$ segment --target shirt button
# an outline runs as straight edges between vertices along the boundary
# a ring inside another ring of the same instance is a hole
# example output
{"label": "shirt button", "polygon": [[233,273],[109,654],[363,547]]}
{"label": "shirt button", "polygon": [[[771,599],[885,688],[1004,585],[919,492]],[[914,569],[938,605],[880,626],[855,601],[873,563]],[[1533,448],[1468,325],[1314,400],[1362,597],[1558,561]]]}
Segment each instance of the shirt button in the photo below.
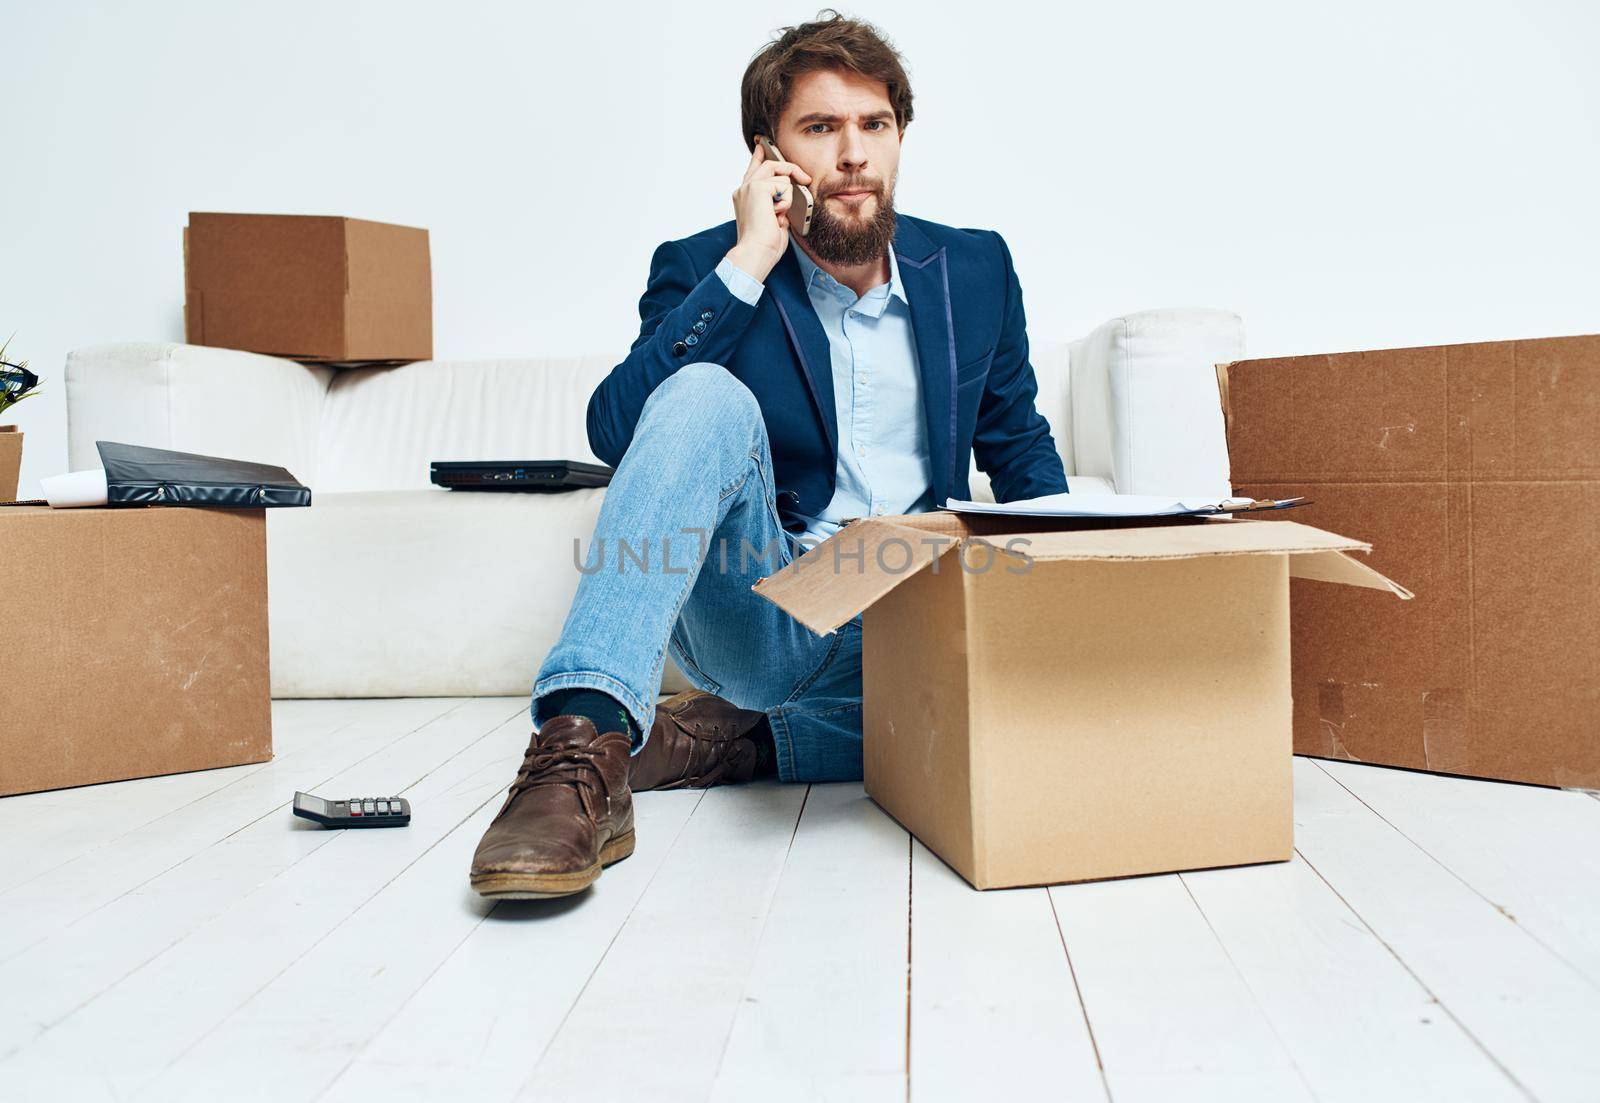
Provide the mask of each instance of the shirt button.
{"label": "shirt button", "polygon": [[848,316],[853,318],[858,316],[858,312],[854,310],[848,311]]}

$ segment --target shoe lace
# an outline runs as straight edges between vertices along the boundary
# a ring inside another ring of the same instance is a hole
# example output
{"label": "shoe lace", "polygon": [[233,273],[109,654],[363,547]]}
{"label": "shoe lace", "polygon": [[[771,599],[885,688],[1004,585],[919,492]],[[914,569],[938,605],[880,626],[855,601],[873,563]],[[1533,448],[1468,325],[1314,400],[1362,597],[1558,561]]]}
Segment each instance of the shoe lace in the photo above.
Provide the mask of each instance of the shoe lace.
{"label": "shoe lace", "polygon": [[720,783],[728,772],[728,763],[720,758],[712,767],[699,776],[702,783],[707,784],[715,784]]}
{"label": "shoe lace", "polygon": [[[714,741],[712,746],[716,748],[714,762],[698,776],[701,783],[706,785],[721,784],[725,778],[732,781],[749,780],[742,773],[737,759],[741,745],[749,743],[746,739],[733,739],[726,742]],[[715,738],[720,732],[720,726],[712,725],[709,732]]]}
{"label": "shoe lace", "polygon": [[519,794],[535,787],[546,785],[570,785],[577,791],[580,801],[592,817],[596,814],[595,799],[603,799],[608,810],[613,796],[612,786],[598,761],[605,751],[595,746],[570,746],[545,747],[536,745],[529,747],[508,794],[508,804]]}

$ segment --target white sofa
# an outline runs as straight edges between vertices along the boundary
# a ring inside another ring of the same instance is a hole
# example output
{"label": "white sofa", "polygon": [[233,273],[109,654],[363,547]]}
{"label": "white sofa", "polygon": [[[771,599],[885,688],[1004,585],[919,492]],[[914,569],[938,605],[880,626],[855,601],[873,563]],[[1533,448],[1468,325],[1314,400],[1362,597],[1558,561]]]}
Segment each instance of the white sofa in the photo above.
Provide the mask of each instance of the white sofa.
{"label": "white sofa", "polygon": [[[267,511],[272,690],[278,697],[514,695],[528,692],[537,666],[559,631],[576,582],[575,541],[587,546],[603,490],[544,495],[458,493],[429,486],[430,460],[592,458],[585,436],[587,397],[616,360],[611,356],[513,361],[421,362],[398,368],[337,371],[257,354],[176,344],[124,342],[71,352],[65,367],[70,469],[100,466],[93,442],[102,439],[280,464],[314,489],[312,508]],[[1051,423],[1073,490],[1219,495],[1230,493],[1224,433],[1213,365],[1243,357],[1242,322],[1233,313],[1168,309],[1116,318],[1074,343],[1034,340],[1030,354],[1040,382],[1040,408]],[[972,491],[982,498],[988,484],[978,475]]]}

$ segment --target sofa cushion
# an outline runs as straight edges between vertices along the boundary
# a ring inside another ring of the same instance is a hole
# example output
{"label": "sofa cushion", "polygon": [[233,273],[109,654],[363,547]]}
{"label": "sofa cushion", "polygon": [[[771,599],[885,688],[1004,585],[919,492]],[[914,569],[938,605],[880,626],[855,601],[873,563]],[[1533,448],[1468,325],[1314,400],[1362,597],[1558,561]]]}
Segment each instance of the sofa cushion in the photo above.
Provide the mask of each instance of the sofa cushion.
{"label": "sofa cushion", "polygon": [[1118,493],[1211,496],[1231,495],[1227,448],[1214,366],[1244,356],[1243,324],[1238,315],[1214,310],[1150,310],[1111,320],[1070,346],[1071,472],[1105,478]]}
{"label": "sofa cushion", "polygon": [[597,462],[588,446],[586,420],[588,397],[614,364],[607,358],[565,358],[458,362],[428,361],[390,368],[341,370],[330,385],[323,409],[318,491],[369,491],[428,488],[430,462],[436,460],[509,460],[566,459]]}
{"label": "sofa cushion", "polygon": [[[604,357],[577,357],[469,362],[428,361],[392,368],[344,370],[335,375],[323,405],[317,491],[417,490],[429,486],[429,463],[434,460],[529,459],[572,459],[596,462],[587,442],[587,408],[589,397],[614,364]],[[1050,425],[1068,474],[1073,474],[1067,343],[1040,340],[1032,344],[1030,356],[1039,384],[1038,406]]]}
{"label": "sofa cushion", "polygon": [[287,359],[223,349],[157,342],[124,342],[90,346],[69,352],[66,364],[68,471],[101,467],[95,442],[101,439],[267,463],[285,467],[307,486],[318,487],[319,428],[325,395],[335,372],[324,366],[307,366]]}
{"label": "sofa cushion", "polygon": [[[530,691],[537,666],[556,640],[580,576],[574,565],[574,540],[585,554],[604,491],[582,490],[553,495],[466,493],[437,489],[317,494],[313,509],[268,510],[268,550],[272,692],[275,697],[523,695]],[[664,686],[673,692],[689,687],[674,668]]]}

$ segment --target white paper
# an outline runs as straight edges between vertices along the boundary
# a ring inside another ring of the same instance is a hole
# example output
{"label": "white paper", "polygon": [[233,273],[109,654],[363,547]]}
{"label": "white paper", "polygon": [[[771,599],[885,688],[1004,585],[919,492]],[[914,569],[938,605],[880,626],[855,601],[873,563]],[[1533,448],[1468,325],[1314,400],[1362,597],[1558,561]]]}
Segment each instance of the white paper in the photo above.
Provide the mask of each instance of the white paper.
{"label": "white paper", "polygon": [[1022,500],[1001,504],[951,500],[943,508],[958,513],[1016,516],[1065,517],[1125,517],[1179,515],[1217,512],[1249,505],[1253,498],[1182,498],[1142,495],[1067,493]]}
{"label": "white paper", "polygon": [[108,503],[107,477],[104,469],[92,469],[41,478],[41,491],[52,508],[63,508],[103,506]]}

